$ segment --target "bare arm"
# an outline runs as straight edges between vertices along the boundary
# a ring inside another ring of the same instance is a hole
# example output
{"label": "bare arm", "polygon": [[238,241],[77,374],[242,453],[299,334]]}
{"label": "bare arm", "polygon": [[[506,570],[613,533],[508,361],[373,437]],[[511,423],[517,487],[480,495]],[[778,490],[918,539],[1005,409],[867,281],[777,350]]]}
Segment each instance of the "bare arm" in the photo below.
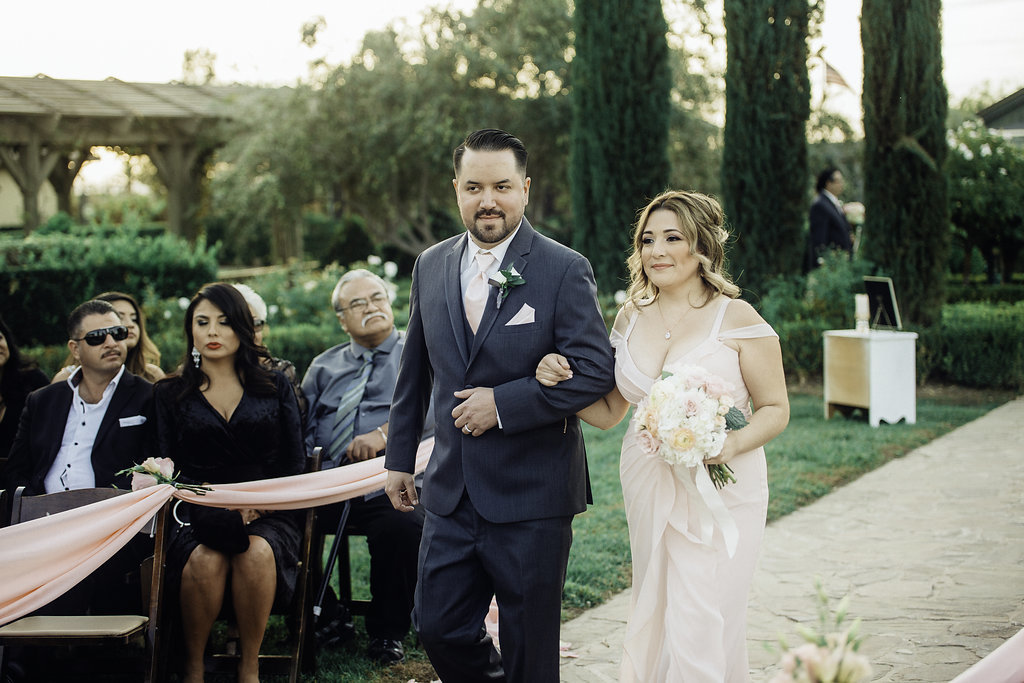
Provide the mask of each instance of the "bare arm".
{"label": "bare arm", "polygon": [[[788,424],[790,411],[779,340],[775,337],[757,337],[759,338],[731,340],[727,343],[738,350],[741,374],[751,397],[754,412],[747,425],[741,429],[729,432],[721,453],[714,458],[707,459],[708,463],[726,463],[737,455],[756,449],[780,434]],[[756,324],[764,321],[751,309],[740,312],[743,325]]]}

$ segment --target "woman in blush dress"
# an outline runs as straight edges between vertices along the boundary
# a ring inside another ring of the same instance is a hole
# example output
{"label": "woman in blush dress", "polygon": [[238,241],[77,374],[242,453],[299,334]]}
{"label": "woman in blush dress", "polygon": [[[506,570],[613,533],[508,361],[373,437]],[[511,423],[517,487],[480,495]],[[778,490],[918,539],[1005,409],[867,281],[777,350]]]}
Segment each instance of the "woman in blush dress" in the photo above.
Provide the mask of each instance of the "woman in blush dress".
{"label": "woman in blush dress", "polygon": [[[701,518],[708,510],[704,497],[691,494],[696,471],[672,466],[658,456],[645,453],[639,442],[636,420],[631,423],[622,443],[620,473],[630,537],[633,568],[632,600],[621,668],[621,681],[707,683],[750,680],[745,634],[747,600],[766,521],[768,490],[764,444],[782,432],[789,420],[789,407],[778,337],[749,304],[736,298],[740,291],[724,272],[724,247],[728,237],[717,201],[699,193],[669,191],[654,199],[643,211],[635,227],[632,252],[628,259],[631,281],[627,297],[611,331],[617,386],[609,395],[578,414],[588,423],[607,430],[618,423],[630,407],[642,401],[667,366],[697,365],[733,385],[732,397],[749,422],[744,428],[728,433],[720,453],[704,462],[729,464],[737,479],[717,492],[738,530],[735,551],[730,554],[720,526],[709,539],[702,534]],[[571,379],[571,369],[562,357],[552,354],[541,360],[536,379],[548,386]]]}
{"label": "woman in blush dress", "polygon": [[[216,283],[204,286],[192,300],[184,316],[188,354],[179,376],[164,379],[154,387],[158,455],[172,458],[184,481],[212,485],[293,475],[303,471],[304,458],[299,411],[291,385],[282,374],[262,367],[266,351],[255,343],[252,317],[243,296],[229,284]],[[227,596],[231,601],[239,632],[240,655],[238,681],[258,682],[258,654],[272,606],[290,603],[296,582],[302,511],[221,510],[182,503],[176,510],[176,518],[192,525],[176,526],[167,551],[171,586],[180,581],[181,624],[185,641],[184,682],[203,681],[203,653],[211,628]]]}

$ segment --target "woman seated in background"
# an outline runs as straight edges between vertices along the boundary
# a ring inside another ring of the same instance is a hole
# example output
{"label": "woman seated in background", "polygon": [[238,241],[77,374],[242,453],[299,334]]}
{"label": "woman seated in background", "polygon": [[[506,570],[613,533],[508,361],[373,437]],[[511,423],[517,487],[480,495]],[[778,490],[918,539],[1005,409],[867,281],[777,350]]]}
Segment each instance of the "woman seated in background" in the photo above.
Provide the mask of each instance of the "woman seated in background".
{"label": "woman seated in background", "polygon": [[35,363],[23,358],[8,326],[0,316],[0,458],[6,459],[17,431],[19,419],[27,396],[30,392],[48,384],[46,374],[39,370]]}
{"label": "woman seated in background", "polygon": [[[241,283],[232,284],[242,295],[248,305],[252,317],[255,334],[255,342],[257,346],[265,346],[263,337],[267,328],[268,308],[263,298],[249,286]],[[294,364],[288,360],[272,356],[270,362],[263,364],[269,369],[282,372],[292,385],[298,403],[303,425],[306,419],[308,403],[301,389]]]}
{"label": "woman seated in background", "polygon": [[[172,458],[184,481],[212,485],[293,475],[303,471],[304,456],[299,413],[292,386],[282,374],[266,369],[267,351],[256,344],[252,318],[243,296],[229,284],[217,283],[204,286],[186,309],[184,325],[188,352],[179,375],[160,381],[155,388],[156,442],[160,456]],[[297,577],[302,511],[223,510],[181,503],[175,510],[176,519],[191,526],[173,526],[168,552],[169,585],[180,584],[180,610],[185,643],[184,682],[203,681],[203,653],[212,625],[229,597],[241,637],[238,681],[252,683],[258,680],[258,655],[272,606],[284,607],[291,601]]]}
{"label": "woman seated in background", "polygon": [[[159,350],[148,336],[145,329],[145,319],[141,309],[133,297],[122,292],[110,291],[98,295],[92,298],[111,303],[122,322],[128,329],[127,345],[128,351],[125,364],[126,370],[151,382],[155,382],[166,375],[159,366],[161,355]],[[54,376],[52,382],[63,381],[72,375],[77,366],[71,364],[73,360],[70,355],[64,361],[65,367]]]}

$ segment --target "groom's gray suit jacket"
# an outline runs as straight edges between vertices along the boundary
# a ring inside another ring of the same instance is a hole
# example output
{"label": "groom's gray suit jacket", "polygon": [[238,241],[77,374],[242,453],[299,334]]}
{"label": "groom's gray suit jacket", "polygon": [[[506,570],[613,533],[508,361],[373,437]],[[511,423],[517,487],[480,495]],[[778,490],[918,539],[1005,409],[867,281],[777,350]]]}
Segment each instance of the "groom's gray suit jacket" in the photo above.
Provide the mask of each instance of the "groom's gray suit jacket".
{"label": "groom's gray suit jacket", "polygon": [[[499,309],[496,304],[497,288],[492,288],[476,335],[467,330],[460,281],[462,257],[468,239],[465,233],[432,246],[418,257],[413,273],[410,320],[390,416],[386,468],[411,473],[424,417],[433,394],[436,441],[423,483],[422,504],[441,517],[452,513],[465,490],[477,512],[488,521],[502,523],[571,515],[584,511],[590,495],[584,442],[576,412],[610,391],[614,385],[613,358],[590,264],[582,255],[536,232],[525,218],[506,253],[502,269],[514,266],[526,282],[511,289]],[[492,387],[501,424],[478,437],[467,436],[455,427],[451,412],[460,401],[452,393],[469,387]],[[549,389],[539,384],[534,372],[543,355],[558,351],[570,360],[574,378]],[[509,324],[516,315],[529,319],[532,308],[532,322]]]}

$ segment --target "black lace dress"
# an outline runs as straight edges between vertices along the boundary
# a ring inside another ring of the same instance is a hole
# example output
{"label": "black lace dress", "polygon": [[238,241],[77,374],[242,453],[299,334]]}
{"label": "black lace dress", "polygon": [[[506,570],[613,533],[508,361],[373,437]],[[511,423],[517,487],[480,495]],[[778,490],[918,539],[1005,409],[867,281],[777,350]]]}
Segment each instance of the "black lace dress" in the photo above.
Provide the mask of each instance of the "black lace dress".
{"label": "black lace dress", "polygon": [[[193,391],[180,398],[182,380],[173,378],[159,382],[155,387],[157,455],[172,458],[184,481],[215,484],[257,480],[299,474],[303,469],[304,455],[298,406],[290,383],[281,373],[273,372],[276,391],[265,396],[246,391],[228,422],[212,407],[199,391]],[[265,538],[273,550],[277,571],[276,606],[289,604],[296,583],[303,511],[272,511],[247,525],[247,533]],[[171,537],[167,553],[169,578],[177,585],[187,559],[198,544],[189,526],[181,527],[172,522]],[[179,517],[187,518],[187,502],[178,507]]]}

